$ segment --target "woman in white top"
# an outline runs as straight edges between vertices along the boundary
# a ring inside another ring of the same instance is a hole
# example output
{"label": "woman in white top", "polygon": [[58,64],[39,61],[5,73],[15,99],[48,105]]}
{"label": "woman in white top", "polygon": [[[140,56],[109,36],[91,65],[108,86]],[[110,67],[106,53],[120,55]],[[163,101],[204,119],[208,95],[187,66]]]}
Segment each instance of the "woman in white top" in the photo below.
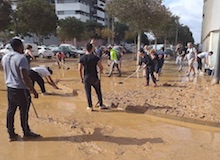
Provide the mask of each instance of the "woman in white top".
{"label": "woman in white top", "polygon": [[25,52],[25,55],[28,60],[29,64],[31,60],[36,60],[34,54],[33,56],[31,49],[32,51],[32,46],[31,45],[27,45]]}
{"label": "woman in white top", "polygon": [[189,76],[191,71],[193,71],[193,76],[195,76],[195,69],[193,65],[195,60],[197,60],[197,50],[194,48],[192,43],[190,41],[188,44],[187,42],[187,46],[188,48],[186,54],[188,55],[186,55],[188,62],[188,71],[186,75]]}

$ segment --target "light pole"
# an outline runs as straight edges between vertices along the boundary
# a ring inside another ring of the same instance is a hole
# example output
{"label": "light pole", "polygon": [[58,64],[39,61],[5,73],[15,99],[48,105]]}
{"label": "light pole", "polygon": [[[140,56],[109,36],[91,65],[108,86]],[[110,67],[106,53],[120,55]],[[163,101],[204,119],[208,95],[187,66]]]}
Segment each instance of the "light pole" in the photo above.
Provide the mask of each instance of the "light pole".
{"label": "light pole", "polygon": [[178,40],[178,33],[179,23],[179,19],[177,19],[175,20],[176,24],[176,31],[175,40],[175,44],[177,44]]}

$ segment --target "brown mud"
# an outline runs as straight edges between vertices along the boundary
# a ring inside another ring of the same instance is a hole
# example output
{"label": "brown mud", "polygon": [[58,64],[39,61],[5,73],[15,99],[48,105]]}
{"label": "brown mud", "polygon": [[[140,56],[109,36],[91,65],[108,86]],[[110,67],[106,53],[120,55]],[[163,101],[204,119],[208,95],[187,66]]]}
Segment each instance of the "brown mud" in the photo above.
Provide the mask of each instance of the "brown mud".
{"label": "brown mud", "polygon": [[[0,99],[1,103],[0,110],[0,160],[9,160],[13,159],[20,160],[46,160],[50,159],[57,160],[95,160],[110,159],[114,160],[118,159],[123,160],[133,159],[142,160],[150,159],[155,160],[198,160],[204,160],[209,159],[216,160],[220,159],[220,128],[219,123],[220,119],[219,86],[210,84],[210,78],[207,76],[186,77],[184,72],[178,72],[176,67],[171,60],[167,60],[164,67],[163,72],[157,87],[149,86],[145,88],[145,78],[143,78],[141,72],[126,80],[126,78],[134,72],[136,68],[133,59],[133,55],[126,55],[123,57],[122,70],[122,77],[117,77],[116,72],[111,78],[107,77],[108,69],[106,60],[102,60],[106,71],[101,76],[102,91],[105,105],[111,107],[111,111],[106,111],[100,112],[96,107],[94,112],[90,112],[86,111],[86,100],[83,85],[79,79],[77,71],[77,59],[68,59],[66,63],[65,69],[58,69],[55,60],[38,60],[32,64],[33,66],[40,65],[45,65],[49,66],[53,69],[54,73],[52,77],[56,82],[60,90],[56,90],[46,84],[48,95],[40,95],[38,99],[33,99],[33,103],[40,118],[37,118],[32,107],[30,109],[30,125],[33,131],[41,134],[44,137],[34,140],[26,140],[22,138],[16,142],[8,142],[8,136],[6,130],[5,124],[7,105],[7,94],[4,82],[2,69],[0,72]],[[19,119],[19,109],[15,118],[15,124],[16,132],[22,136]],[[94,90],[93,93],[93,104],[96,104],[97,100]],[[40,88],[36,85],[36,89],[40,93]],[[120,82],[125,80],[121,85]]]}

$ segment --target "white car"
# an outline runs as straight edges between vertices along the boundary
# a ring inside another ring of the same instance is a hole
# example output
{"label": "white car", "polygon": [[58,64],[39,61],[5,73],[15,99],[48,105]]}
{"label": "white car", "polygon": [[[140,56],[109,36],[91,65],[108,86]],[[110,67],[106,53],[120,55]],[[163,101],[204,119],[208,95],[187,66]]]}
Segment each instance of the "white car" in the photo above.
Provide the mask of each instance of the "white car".
{"label": "white car", "polygon": [[51,51],[56,50],[58,50],[59,47],[56,45],[50,45],[48,46],[47,46]]}
{"label": "white car", "polygon": [[48,47],[44,46],[38,46],[38,55],[40,58],[44,58],[45,57],[50,58],[54,56],[54,54]]}
{"label": "white car", "polygon": [[59,48],[68,48],[66,49],[70,50],[75,53],[79,56],[85,54],[85,51],[81,50],[79,50],[74,46],[70,44],[61,44],[60,43]]}
{"label": "white car", "polygon": [[[32,53],[36,58],[38,55],[38,49],[36,44],[30,43],[24,43],[24,48],[28,47],[27,46],[27,45],[31,45],[32,47]],[[4,55],[10,53],[10,52],[12,49],[11,45],[10,44],[6,44],[4,48],[0,50],[0,53]]]}

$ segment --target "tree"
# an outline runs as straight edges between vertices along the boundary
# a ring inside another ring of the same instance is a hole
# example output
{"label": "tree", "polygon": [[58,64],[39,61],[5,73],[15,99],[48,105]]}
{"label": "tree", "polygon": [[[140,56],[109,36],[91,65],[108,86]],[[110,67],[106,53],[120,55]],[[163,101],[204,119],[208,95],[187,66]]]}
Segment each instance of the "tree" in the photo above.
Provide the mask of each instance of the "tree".
{"label": "tree", "polygon": [[116,22],[114,28],[115,26],[115,39],[117,43],[121,43],[119,42],[125,39],[125,32],[128,31],[129,27],[125,24],[118,22]]}
{"label": "tree", "polygon": [[113,31],[107,28],[103,28],[101,31],[101,37],[106,40],[107,40],[107,38],[111,37],[113,33],[111,32]]}
{"label": "tree", "polygon": [[10,2],[5,0],[0,0],[0,16],[1,14],[0,19],[0,32],[3,31],[1,32],[5,31],[6,28],[7,30],[11,22],[12,18],[11,19],[12,10]]}
{"label": "tree", "polygon": [[84,23],[74,17],[69,17],[65,19],[61,19],[59,22],[58,38],[59,36],[60,38],[60,39],[64,41],[65,40],[73,40],[74,38],[81,39],[82,35],[82,34],[84,31]]}
{"label": "tree", "polygon": [[[108,13],[114,17],[116,17],[119,21],[124,22],[124,23],[129,25],[134,32],[138,33],[138,45],[137,49],[139,50],[140,49],[141,39],[141,33],[145,31],[149,31],[150,29],[150,24],[154,19],[151,17],[155,12],[159,12],[160,6],[162,5],[162,1],[160,0],[126,0],[126,4],[124,0],[113,0],[107,5],[107,9]],[[139,61],[139,56],[137,56],[137,61]]]}
{"label": "tree", "polygon": [[188,26],[180,25],[179,24],[178,39],[177,40],[182,42],[183,45],[185,45],[189,42],[190,42],[194,43],[194,39],[192,35],[192,33],[189,28]]}
{"label": "tree", "polygon": [[103,27],[101,24],[91,20],[90,21],[86,21],[85,24],[84,39],[88,39],[86,40],[93,38],[97,39],[100,38],[101,38],[101,31]]}
{"label": "tree", "polygon": [[56,32],[57,25],[58,19],[55,13],[54,7],[47,1],[41,0],[25,0],[23,1],[18,3],[17,8],[16,14],[17,28],[20,33],[24,35],[27,35],[27,33],[36,34],[43,42],[43,38],[51,34],[55,34]]}
{"label": "tree", "polygon": [[151,16],[154,20],[150,23],[151,27],[151,31],[152,31],[155,37],[155,45],[156,47],[158,38],[162,38],[164,41],[165,46],[166,44],[166,40],[168,36],[169,35],[173,35],[169,32],[173,30],[172,21],[172,15],[170,11],[163,5],[161,5],[159,6],[158,7],[159,10],[158,10],[152,13],[152,16]]}

